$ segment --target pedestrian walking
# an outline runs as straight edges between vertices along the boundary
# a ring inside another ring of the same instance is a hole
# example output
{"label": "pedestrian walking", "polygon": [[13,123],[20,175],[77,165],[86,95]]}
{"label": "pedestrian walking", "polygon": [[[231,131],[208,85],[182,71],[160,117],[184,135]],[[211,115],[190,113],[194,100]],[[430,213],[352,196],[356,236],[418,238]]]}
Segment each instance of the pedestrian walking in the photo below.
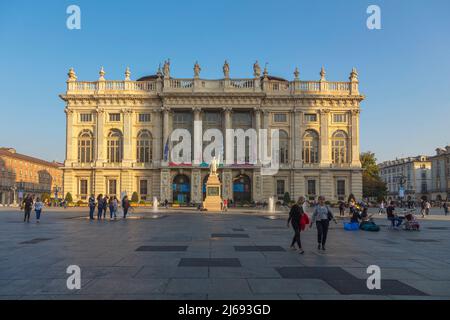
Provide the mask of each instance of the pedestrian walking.
{"label": "pedestrian walking", "polygon": [[113,213],[112,213],[114,217],[114,219],[117,219],[118,203],[117,197],[115,196],[114,196],[112,201],[113,209]]}
{"label": "pedestrian walking", "polygon": [[302,206],[305,201],[304,197],[299,197],[297,203],[292,206],[289,213],[289,217],[287,221],[287,225],[289,228],[289,223],[291,224],[293,229],[294,229],[294,234],[290,247],[292,250],[296,250],[295,245],[296,243],[300,254],[304,254],[304,249],[303,251],[301,241],[300,234],[301,230],[300,227],[300,223],[302,216],[304,213],[303,208]]}
{"label": "pedestrian walking", "polygon": [[36,216],[36,223],[40,223],[40,217],[42,210],[44,206],[44,203],[40,200],[39,196],[36,200],[36,202],[34,204],[34,208]]}
{"label": "pedestrian walking", "polygon": [[108,207],[109,199],[110,198],[106,195],[105,195],[102,201],[103,203],[103,219],[106,219],[106,215]]}
{"label": "pedestrian walking", "polygon": [[318,203],[315,208],[311,219],[310,228],[315,222],[317,228],[317,232],[318,250],[326,251],[325,246],[327,238],[329,223],[330,220],[334,220],[335,223],[337,223],[335,219],[333,214],[330,209],[325,203],[325,199],[323,196],[319,196]]}
{"label": "pedestrian walking", "polygon": [[425,214],[428,216],[430,212],[431,207],[431,203],[427,200],[425,204]]}
{"label": "pedestrian walking", "polygon": [[96,202],[95,198],[93,194],[92,193],[88,200],[89,210],[89,218],[90,220],[94,220],[94,212],[95,210]]}
{"label": "pedestrian walking", "polygon": [[24,199],[23,203],[24,211],[24,222],[29,222],[30,218],[31,211],[33,206],[33,200],[31,196],[29,195]]}
{"label": "pedestrian walking", "polygon": [[449,211],[449,206],[447,201],[446,201],[443,203],[443,207],[445,216],[447,216]]}
{"label": "pedestrian walking", "polygon": [[340,216],[344,216],[345,214],[345,205],[343,201],[340,201],[339,204],[339,210]]}
{"label": "pedestrian walking", "polygon": [[385,213],[385,204],[384,200],[382,200],[379,207],[379,211],[378,214],[380,215]]}
{"label": "pedestrian walking", "polygon": [[424,200],[422,198],[421,203],[421,213],[423,219],[425,216],[426,205]]}
{"label": "pedestrian walking", "polygon": [[99,194],[97,198],[97,207],[98,211],[97,216],[97,220],[101,220],[102,218],[104,208],[103,199],[103,195],[101,194]]}
{"label": "pedestrian walking", "polygon": [[223,201],[223,211],[227,211],[228,207],[228,201],[229,200],[225,199]]}
{"label": "pedestrian walking", "polygon": [[123,196],[125,197],[122,199],[123,217],[125,219],[126,219],[128,212],[128,211],[130,207],[130,203],[127,196]]}

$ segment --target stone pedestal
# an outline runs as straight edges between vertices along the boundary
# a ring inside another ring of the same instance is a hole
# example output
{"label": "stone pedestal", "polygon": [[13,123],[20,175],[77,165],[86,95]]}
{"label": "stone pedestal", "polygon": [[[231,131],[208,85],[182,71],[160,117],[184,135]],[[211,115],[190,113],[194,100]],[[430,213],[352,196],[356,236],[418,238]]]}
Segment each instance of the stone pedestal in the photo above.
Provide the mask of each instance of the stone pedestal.
{"label": "stone pedestal", "polygon": [[221,211],[221,207],[222,199],[220,195],[221,195],[221,184],[220,182],[217,174],[210,174],[207,181],[206,186],[206,196],[204,201],[203,202],[203,208],[207,210],[208,211]]}

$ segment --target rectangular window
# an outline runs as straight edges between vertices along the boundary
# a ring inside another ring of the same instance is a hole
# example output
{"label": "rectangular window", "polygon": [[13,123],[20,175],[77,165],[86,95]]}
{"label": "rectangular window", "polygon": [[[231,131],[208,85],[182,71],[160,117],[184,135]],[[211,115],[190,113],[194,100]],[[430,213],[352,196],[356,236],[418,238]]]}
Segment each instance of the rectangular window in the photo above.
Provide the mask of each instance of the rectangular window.
{"label": "rectangular window", "polygon": [[316,195],[316,180],[312,180],[312,179],[307,181],[307,190],[308,196],[311,196],[314,200],[314,196]]}
{"label": "rectangular window", "polygon": [[151,115],[148,113],[141,113],[143,114],[139,114],[139,122],[150,122],[151,120]]}
{"label": "rectangular window", "polygon": [[333,122],[338,123],[345,123],[347,120],[346,114],[333,114]]}
{"label": "rectangular window", "polygon": [[277,195],[279,200],[283,200],[285,191],[285,180],[277,180],[277,185],[276,183],[277,191]]}
{"label": "rectangular window", "polygon": [[338,180],[337,183],[337,192],[338,200],[344,200],[345,198],[345,180]]}
{"label": "rectangular window", "polygon": [[304,116],[305,122],[317,122],[317,114],[305,114]]}
{"label": "rectangular window", "polygon": [[88,191],[88,180],[84,179],[82,179],[80,180],[79,189],[80,198],[81,200],[85,200],[87,199]]}
{"label": "rectangular window", "polygon": [[116,190],[117,184],[117,180],[113,179],[109,180],[108,181],[108,192],[109,196],[114,196],[118,195],[116,194],[117,188]]}
{"label": "rectangular window", "polygon": [[283,123],[287,122],[287,115],[284,113],[275,113],[273,117],[274,121],[275,122],[279,123]]}
{"label": "rectangular window", "polygon": [[148,189],[148,181],[146,180],[141,180],[139,181],[139,185],[140,199],[143,200],[147,200]]}
{"label": "rectangular window", "polygon": [[121,118],[120,115],[120,113],[110,113],[109,116],[109,121],[112,122],[119,122]]}
{"label": "rectangular window", "polygon": [[80,122],[92,122],[92,114],[90,113],[81,113],[80,116]]}

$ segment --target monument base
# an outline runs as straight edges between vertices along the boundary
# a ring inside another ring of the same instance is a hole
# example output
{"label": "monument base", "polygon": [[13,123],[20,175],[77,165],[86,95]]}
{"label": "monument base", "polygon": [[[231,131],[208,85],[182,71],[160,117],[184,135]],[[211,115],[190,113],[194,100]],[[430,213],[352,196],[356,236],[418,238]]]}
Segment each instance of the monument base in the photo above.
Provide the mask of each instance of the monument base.
{"label": "monument base", "polygon": [[210,174],[207,181],[206,186],[206,196],[204,201],[203,202],[203,208],[208,211],[221,211],[222,209],[221,204],[222,206],[222,199],[220,195],[221,184],[218,178],[218,174]]}

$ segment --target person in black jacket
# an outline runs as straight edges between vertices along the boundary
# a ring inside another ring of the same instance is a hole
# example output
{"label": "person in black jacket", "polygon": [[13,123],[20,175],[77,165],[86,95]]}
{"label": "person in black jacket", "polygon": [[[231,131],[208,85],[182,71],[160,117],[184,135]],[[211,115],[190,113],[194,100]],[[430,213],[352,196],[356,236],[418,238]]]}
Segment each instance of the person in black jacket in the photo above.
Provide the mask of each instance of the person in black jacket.
{"label": "person in black jacket", "polygon": [[299,252],[300,254],[304,254],[301,243],[300,234],[301,229],[300,228],[300,224],[301,218],[304,213],[302,205],[305,200],[304,197],[300,197],[297,202],[297,203],[292,206],[289,213],[289,217],[287,223],[288,227],[290,222],[294,230],[294,236],[291,243],[291,249],[295,251],[295,243],[297,243]]}

